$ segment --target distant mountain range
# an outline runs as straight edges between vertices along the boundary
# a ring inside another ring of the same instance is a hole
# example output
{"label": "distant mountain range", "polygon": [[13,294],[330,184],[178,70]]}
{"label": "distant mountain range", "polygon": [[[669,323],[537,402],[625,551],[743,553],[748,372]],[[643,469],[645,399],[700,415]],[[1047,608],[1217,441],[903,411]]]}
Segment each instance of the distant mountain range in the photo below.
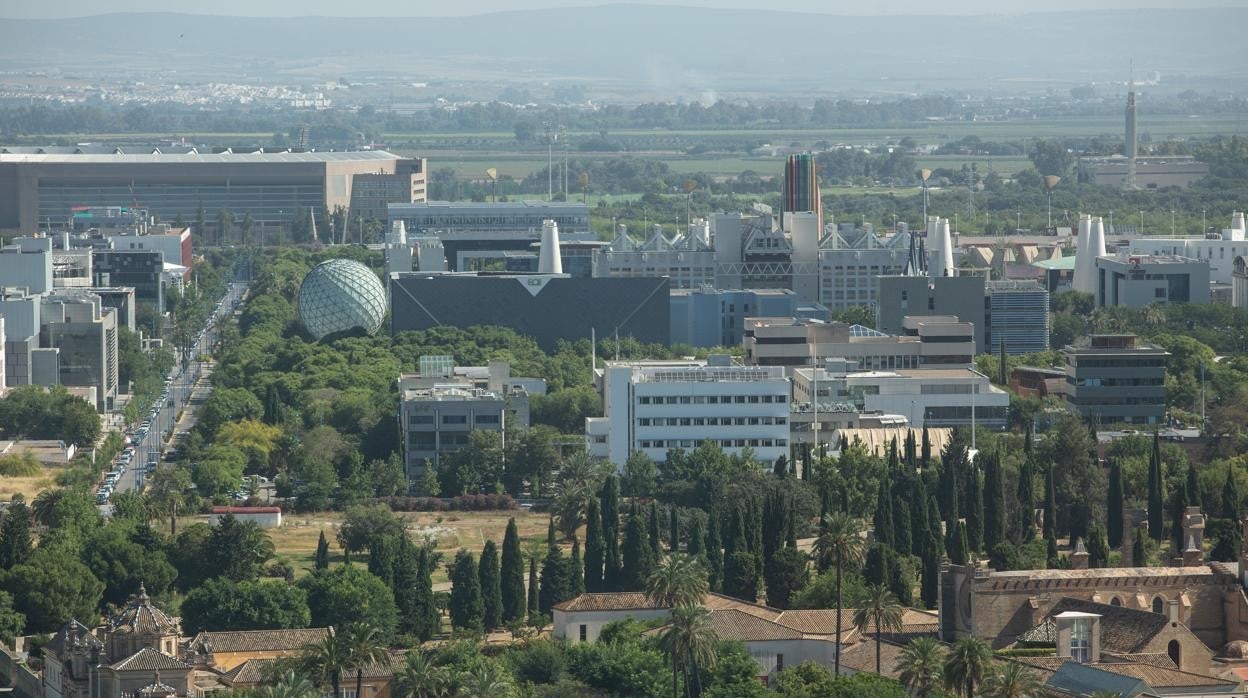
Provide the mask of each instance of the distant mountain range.
{"label": "distant mountain range", "polygon": [[114,14],[63,20],[0,20],[0,61],[7,69],[50,68],[81,72],[174,70],[192,77],[230,81],[245,76],[290,76],[321,80],[334,77],[399,76],[413,80],[540,80],[556,78],[613,83],[693,95],[743,89],[905,91],[953,86],[1061,85],[1126,79],[1130,62],[1139,70],[1203,80],[1245,80],[1248,73],[1247,8],[1061,12],[1022,15],[861,17],[642,5],[611,5],[570,9],[521,11],[448,18],[246,18],[175,14]]}

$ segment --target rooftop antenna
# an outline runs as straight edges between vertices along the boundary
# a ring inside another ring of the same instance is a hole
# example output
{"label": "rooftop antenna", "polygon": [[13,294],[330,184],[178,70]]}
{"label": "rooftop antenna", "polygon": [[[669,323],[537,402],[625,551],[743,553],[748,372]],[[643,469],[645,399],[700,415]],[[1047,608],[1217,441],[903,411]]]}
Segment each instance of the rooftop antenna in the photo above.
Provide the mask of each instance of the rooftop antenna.
{"label": "rooftop antenna", "polygon": [[932,173],[930,169],[920,169],[919,174],[922,183],[923,203],[923,218],[926,227],[928,204],[928,182]]}
{"label": "rooftop antenna", "polygon": [[1125,127],[1126,131],[1125,135],[1124,154],[1127,158],[1127,172],[1126,189],[1131,190],[1137,189],[1136,174],[1137,141],[1136,134],[1136,103],[1134,90],[1133,69],[1133,57],[1130,61],[1128,91],[1125,118],[1126,122]]}

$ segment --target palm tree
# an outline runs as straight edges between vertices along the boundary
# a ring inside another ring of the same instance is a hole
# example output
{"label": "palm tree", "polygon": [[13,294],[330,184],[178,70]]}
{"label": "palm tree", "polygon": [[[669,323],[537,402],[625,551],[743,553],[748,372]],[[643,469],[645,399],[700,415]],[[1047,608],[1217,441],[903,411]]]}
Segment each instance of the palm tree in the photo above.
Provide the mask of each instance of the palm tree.
{"label": "palm tree", "polygon": [[863,634],[870,625],[875,625],[876,645],[876,674],[881,673],[881,661],[880,654],[882,643],[882,631],[887,630],[897,631],[901,629],[903,608],[892,592],[883,585],[869,585],[866,590],[867,596],[863,606],[855,611],[853,621],[858,631]]}
{"label": "palm tree", "polygon": [[943,672],[946,687],[970,698],[974,695],[976,684],[980,682],[988,671],[992,654],[988,645],[976,637],[968,636],[954,643],[946,661]]}
{"label": "palm tree", "polygon": [[654,569],[646,581],[646,594],[658,607],[673,608],[680,606],[692,606],[700,604],[709,590],[709,582],[706,569],[699,557],[681,553],[672,553]]}
{"label": "palm tree", "polygon": [[[708,622],[709,612],[701,606],[679,606],[672,610],[670,622],[659,638],[659,647],[670,656],[673,667],[673,696],[676,692],[676,673],[683,671],[686,695],[694,695],[701,692],[700,680],[697,675],[701,667],[712,667],[716,664],[718,637]],[[697,692],[691,691],[691,677],[699,682]]]}
{"label": "palm tree", "polygon": [[861,525],[857,520],[843,512],[832,512],[825,515],[822,521],[822,531],[814,543],[814,549],[821,568],[826,570],[828,561],[832,561],[835,566],[836,624],[836,634],[835,675],[839,676],[840,668],[842,595],[841,590],[841,574],[843,565],[855,566],[862,563],[865,551]]}
{"label": "palm tree", "polygon": [[486,661],[478,664],[472,670],[461,673],[459,678],[460,690],[456,695],[468,698],[508,698],[514,695],[514,685],[511,675],[500,667],[496,661]]}
{"label": "palm tree", "polygon": [[399,698],[444,698],[450,694],[450,674],[445,668],[436,666],[420,650],[413,650],[406,655],[405,663],[396,676]]}
{"label": "palm tree", "polygon": [[901,651],[897,666],[901,683],[914,694],[920,696],[928,695],[940,687],[942,680],[942,672],[945,656],[944,647],[933,637],[918,637],[913,639]]}
{"label": "palm tree", "polygon": [[332,689],[332,698],[341,698],[341,674],[351,666],[352,656],[351,647],[345,634],[332,631],[319,641],[305,646],[298,657],[298,664],[302,672],[309,676],[321,686],[328,682]]}
{"label": "palm tree", "polygon": [[376,628],[363,624],[354,624],[344,628],[343,634],[348,648],[349,658],[349,666],[354,666],[356,671],[356,698],[361,697],[363,671],[366,665],[387,663],[389,658],[386,646],[380,642]]}
{"label": "palm tree", "polygon": [[997,670],[992,672],[985,680],[982,692],[995,698],[1032,698],[1041,695],[1042,686],[1035,673],[1024,665],[1014,661],[1008,661],[997,664]]}
{"label": "palm tree", "polygon": [[273,683],[258,687],[252,694],[255,698],[320,698],[321,692],[314,683],[305,676],[290,669],[287,670],[278,675]]}

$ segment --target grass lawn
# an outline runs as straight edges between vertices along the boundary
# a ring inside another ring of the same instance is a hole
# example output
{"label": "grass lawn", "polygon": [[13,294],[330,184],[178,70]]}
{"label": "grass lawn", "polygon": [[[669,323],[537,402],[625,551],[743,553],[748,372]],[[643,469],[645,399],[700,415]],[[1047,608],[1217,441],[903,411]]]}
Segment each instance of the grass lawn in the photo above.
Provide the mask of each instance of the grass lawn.
{"label": "grass lawn", "polygon": [[64,466],[53,466],[43,465],[41,474],[29,477],[14,477],[8,476],[0,477],[0,500],[7,501],[15,494],[21,494],[29,504],[41,491],[55,487],[55,479],[58,473],[64,470]]}
{"label": "grass lawn", "polygon": [[[450,560],[458,549],[466,548],[476,555],[480,553],[486,539],[493,539],[500,549],[509,517],[515,516],[523,547],[526,551],[531,542],[544,542],[549,518],[546,513],[535,513],[525,510],[484,512],[418,512],[396,514],[406,521],[409,535],[419,543],[429,536],[435,538],[437,550],[443,553],[445,562]],[[286,559],[294,566],[297,576],[303,576],[312,569],[320,532],[324,531],[330,543],[331,564],[342,561],[342,552],[337,543],[337,531],[343,520],[342,514],[337,512],[320,513],[283,515],[283,526],[267,531],[275,545],[277,556]],[[433,572],[434,585],[447,582],[446,570],[443,566]],[[191,523],[206,522],[207,516],[187,517],[179,523],[179,529]],[[362,558],[358,553],[355,559],[366,562],[366,553]]]}

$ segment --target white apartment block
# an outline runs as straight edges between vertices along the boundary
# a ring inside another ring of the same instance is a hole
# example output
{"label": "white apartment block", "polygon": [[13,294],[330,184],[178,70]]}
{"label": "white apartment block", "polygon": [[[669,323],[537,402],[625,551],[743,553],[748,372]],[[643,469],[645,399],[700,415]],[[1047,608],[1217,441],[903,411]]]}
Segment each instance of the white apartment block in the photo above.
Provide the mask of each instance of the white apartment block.
{"label": "white apartment block", "polygon": [[790,382],[781,366],[745,366],[733,363],[729,356],[713,356],[707,361],[660,361],[608,362],[598,375],[604,406],[604,417],[586,419],[586,436],[590,454],[610,459],[618,468],[634,451],[642,451],[657,462],[665,460],[668,450],[678,448],[691,451],[705,441],[713,441],[729,453],[740,453],[748,447],[759,460],[769,462],[789,453],[789,423]]}
{"label": "white apartment block", "polygon": [[975,353],[974,326],[950,316],[908,316],[903,319],[903,335],[891,335],[858,325],[788,317],[758,317],[745,319],[743,343],[747,363],[768,366],[782,366],[791,371],[793,367],[814,365],[827,358],[848,359],[855,370],[883,370],[929,368],[971,367]]}
{"label": "white apartment block", "polygon": [[1248,254],[1248,243],[1243,212],[1234,212],[1231,227],[1223,230],[1217,235],[1172,238],[1148,236],[1141,236],[1130,240],[1130,254],[1135,255],[1144,255],[1186,257],[1207,261],[1209,265],[1209,282],[1231,284],[1235,257]]}

